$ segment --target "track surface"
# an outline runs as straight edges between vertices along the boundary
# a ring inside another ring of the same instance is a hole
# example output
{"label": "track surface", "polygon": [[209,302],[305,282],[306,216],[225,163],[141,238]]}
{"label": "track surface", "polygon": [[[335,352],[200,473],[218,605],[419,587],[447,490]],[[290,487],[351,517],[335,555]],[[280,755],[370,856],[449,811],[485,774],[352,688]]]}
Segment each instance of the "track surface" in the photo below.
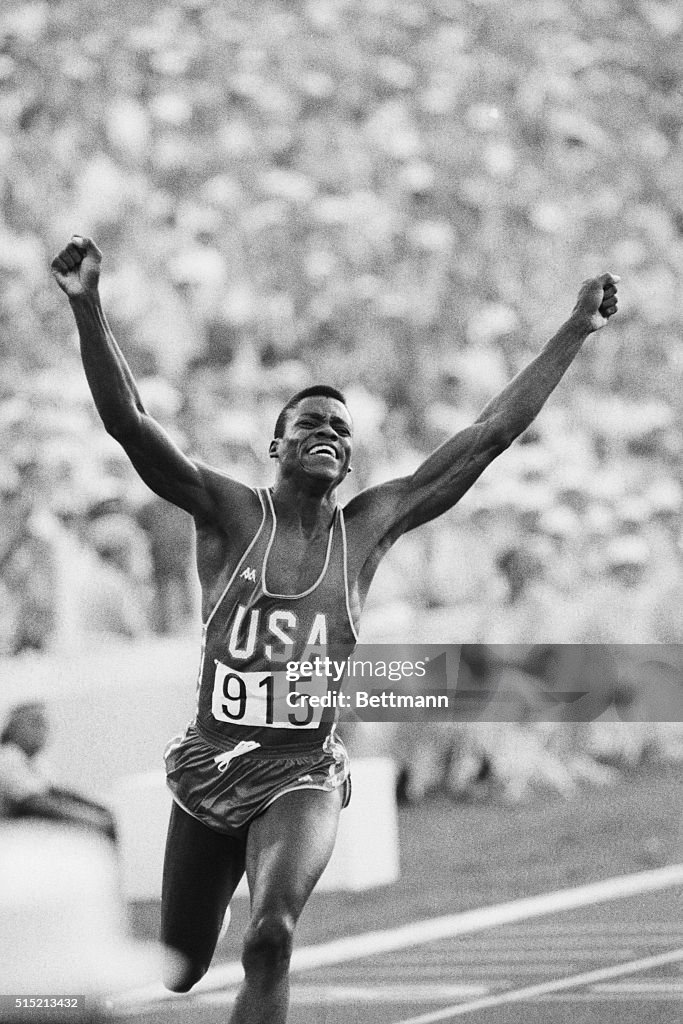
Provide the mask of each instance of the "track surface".
{"label": "track surface", "polygon": [[[634,1021],[680,1022],[683,1009],[683,919],[681,913],[682,889],[674,887],[520,922],[345,963],[295,972],[289,1024],[417,1024],[468,1018],[488,1024],[544,1021],[556,1024],[596,1021]],[[190,1019],[206,1024],[226,1021],[235,990],[231,988],[139,1005],[119,1018],[143,1024],[173,1024]]]}
{"label": "track surface", "polygon": [[[463,1019],[484,1024],[678,1024],[683,1017],[683,890],[678,883],[664,888],[507,923],[344,962],[325,961],[325,965],[294,971],[289,1024],[426,1024]],[[590,793],[578,802],[543,801],[519,808],[451,807],[439,800],[401,812],[403,879],[387,890],[370,893],[315,895],[300,924],[297,949],[316,949],[330,941],[499,904],[547,892],[567,891],[590,882],[660,870],[664,865],[683,862],[680,824],[683,775],[677,773],[630,779],[610,790]],[[222,983],[219,989],[166,999],[157,995],[116,1010],[119,1024],[226,1024],[235,989]],[[217,965],[236,962],[247,915],[246,901],[238,901],[228,938],[218,950]],[[157,928],[153,917],[136,921],[138,937],[152,936]]]}

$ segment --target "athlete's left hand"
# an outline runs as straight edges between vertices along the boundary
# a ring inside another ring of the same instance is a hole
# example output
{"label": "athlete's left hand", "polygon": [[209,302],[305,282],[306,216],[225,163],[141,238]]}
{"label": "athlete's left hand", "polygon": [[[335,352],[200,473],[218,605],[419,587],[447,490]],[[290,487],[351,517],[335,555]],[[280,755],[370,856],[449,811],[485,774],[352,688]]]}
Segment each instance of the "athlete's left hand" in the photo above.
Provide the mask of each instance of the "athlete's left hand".
{"label": "athlete's left hand", "polygon": [[617,311],[617,284],[621,278],[617,276],[607,272],[597,277],[584,281],[580,289],[574,309],[570,318],[580,324],[587,333],[591,333],[600,329],[606,325],[608,321]]}

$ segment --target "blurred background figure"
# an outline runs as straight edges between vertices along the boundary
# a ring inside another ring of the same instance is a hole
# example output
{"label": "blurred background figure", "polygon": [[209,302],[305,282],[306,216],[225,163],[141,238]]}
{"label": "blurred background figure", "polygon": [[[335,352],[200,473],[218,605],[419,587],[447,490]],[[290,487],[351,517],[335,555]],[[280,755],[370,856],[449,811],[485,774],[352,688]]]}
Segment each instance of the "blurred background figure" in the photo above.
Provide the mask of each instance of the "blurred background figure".
{"label": "blurred background figure", "polygon": [[0,819],[30,818],[51,820],[99,833],[112,842],[116,842],[116,826],[111,812],[104,806],[76,792],[54,785],[41,767],[41,756],[48,742],[49,726],[45,704],[35,701],[17,705],[12,708],[0,734]]}
{"label": "blurred background figure", "polygon": [[496,565],[502,587],[491,595],[489,606],[483,608],[475,639],[495,644],[523,644],[543,637],[560,637],[563,626],[562,617],[562,597],[558,589],[549,582],[547,568],[547,554],[538,543],[522,541],[504,548],[496,557]]}
{"label": "blurred background figure", "polygon": [[609,542],[604,549],[603,573],[586,591],[582,625],[577,639],[590,644],[611,642],[618,638],[630,637],[629,643],[645,643],[652,639],[653,633],[652,625],[654,608],[658,598],[658,581],[652,577],[649,564],[650,551],[644,539],[636,535],[619,535]]}
{"label": "blurred background figure", "polygon": [[0,560],[2,584],[7,593],[9,608],[2,613],[7,616],[5,628],[8,653],[19,654],[25,651],[38,651],[46,649],[55,635],[60,612],[58,586],[58,556],[50,517],[36,514],[31,491],[32,467],[30,463],[13,469],[11,482],[5,476],[5,487],[1,494]]}
{"label": "blurred background figure", "polygon": [[153,496],[150,500],[144,503],[137,512],[137,522],[145,532],[149,544],[153,589],[153,624],[155,632],[165,635],[186,631],[192,622],[196,607],[193,559],[194,543],[192,524],[189,515],[177,506]]}
{"label": "blurred background figure", "polygon": [[19,475],[11,464],[3,461],[0,465],[0,658],[16,653],[19,642],[20,614],[20,596],[11,579],[11,567],[18,530],[17,517],[17,507],[21,502]]}
{"label": "blurred background figure", "polygon": [[[153,944],[133,942],[128,936],[118,888],[116,863],[109,844],[84,833],[29,821],[11,824],[0,821],[0,982],[3,993],[12,993],[13,1000],[4,999],[0,1017],[1,1024],[13,1024],[30,1019],[42,1024],[54,1024],[54,1020],[69,1020],[81,1024],[96,1024],[111,1019],[108,1006],[111,997],[131,987],[152,982],[159,977],[161,957]],[[48,1000],[47,1006],[17,1007],[13,1002],[22,997]],[[70,1001],[51,1009],[48,1001],[52,997]]]}

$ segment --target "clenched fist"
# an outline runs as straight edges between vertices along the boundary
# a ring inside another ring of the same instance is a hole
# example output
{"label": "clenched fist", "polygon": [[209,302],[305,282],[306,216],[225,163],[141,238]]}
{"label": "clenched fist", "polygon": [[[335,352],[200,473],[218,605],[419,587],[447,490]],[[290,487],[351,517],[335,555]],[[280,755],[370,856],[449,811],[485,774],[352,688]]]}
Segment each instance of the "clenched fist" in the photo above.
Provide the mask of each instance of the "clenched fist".
{"label": "clenched fist", "polygon": [[52,274],[59,285],[70,299],[97,293],[102,255],[92,239],[74,235],[68,245],[57,254],[51,265]]}
{"label": "clenched fist", "polygon": [[582,323],[589,333],[598,330],[606,325],[610,317],[617,313],[617,284],[621,279],[617,276],[610,273],[605,273],[598,277],[584,281],[580,289],[576,304],[572,313],[571,319]]}

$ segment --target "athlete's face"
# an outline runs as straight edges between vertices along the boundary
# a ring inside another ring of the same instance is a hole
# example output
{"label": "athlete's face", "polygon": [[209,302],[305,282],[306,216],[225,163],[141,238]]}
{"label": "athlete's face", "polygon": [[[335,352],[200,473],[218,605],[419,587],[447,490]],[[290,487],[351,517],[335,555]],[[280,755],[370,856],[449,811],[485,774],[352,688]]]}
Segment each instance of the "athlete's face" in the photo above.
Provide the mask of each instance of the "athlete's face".
{"label": "athlete's face", "polygon": [[289,411],[283,437],[274,440],[271,444],[271,456],[279,460],[281,472],[286,474],[299,473],[331,483],[340,483],[348,474],[352,451],[352,422],[346,406],[336,399],[324,396],[311,396],[301,400],[294,409]]}

